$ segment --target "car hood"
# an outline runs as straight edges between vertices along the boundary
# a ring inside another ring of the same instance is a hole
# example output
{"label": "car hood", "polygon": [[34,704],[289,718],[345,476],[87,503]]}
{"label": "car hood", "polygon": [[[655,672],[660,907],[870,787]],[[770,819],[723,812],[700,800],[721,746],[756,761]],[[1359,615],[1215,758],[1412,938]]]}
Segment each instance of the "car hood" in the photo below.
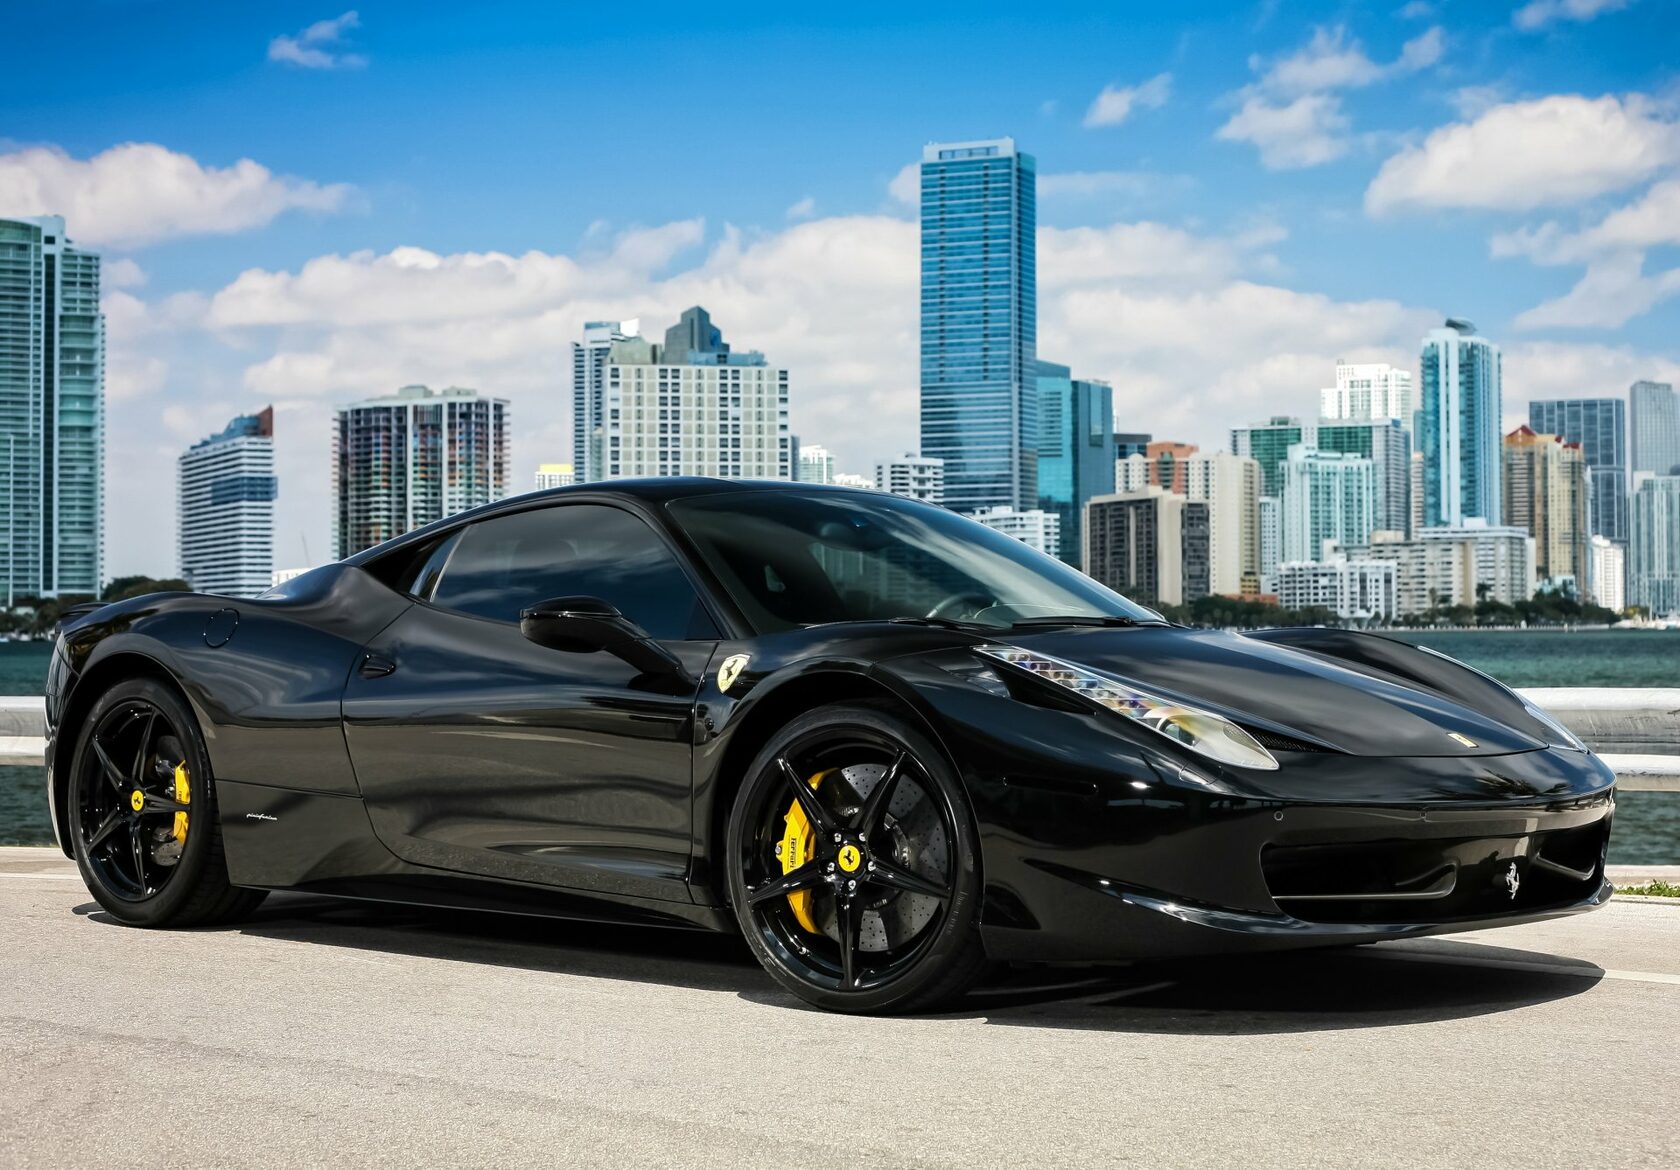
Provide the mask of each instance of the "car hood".
{"label": "car hood", "polygon": [[1438,693],[1371,676],[1310,654],[1224,632],[1145,626],[1132,628],[1068,628],[1003,636],[1000,641],[1119,677],[1171,698],[1208,707],[1249,727],[1295,737],[1352,755],[1433,757],[1488,756],[1542,749],[1546,743]]}

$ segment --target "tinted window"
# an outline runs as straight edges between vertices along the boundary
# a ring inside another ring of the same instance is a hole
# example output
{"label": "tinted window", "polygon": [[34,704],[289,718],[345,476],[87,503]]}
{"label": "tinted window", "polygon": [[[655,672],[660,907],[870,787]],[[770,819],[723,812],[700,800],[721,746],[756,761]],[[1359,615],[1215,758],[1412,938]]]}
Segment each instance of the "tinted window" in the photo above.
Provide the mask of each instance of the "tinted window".
{"label": "tinted window", "polygon": [[607,506],[579,504],[530,510],[479,522],[465,529],[450,554],[430,599],[437,605],[481,617],[516,623],[521,610],[539,601],[568,596],[592,596],[607,601],[657,639],[674,640],[716,636],[694,590],[672,554],[644,521],[625,511]]}
{"label": "tinted window", "polygon": [[1129,601],[1086,576],[1008,536],[943,509],[880,493],[778,490],[734,493],[686,499],[668,505],[669,511],[756,627],[765,632],[831,622],[936,616],[1005,628],[1017,621],[1053,617],[1160,619],[1155,613]]}

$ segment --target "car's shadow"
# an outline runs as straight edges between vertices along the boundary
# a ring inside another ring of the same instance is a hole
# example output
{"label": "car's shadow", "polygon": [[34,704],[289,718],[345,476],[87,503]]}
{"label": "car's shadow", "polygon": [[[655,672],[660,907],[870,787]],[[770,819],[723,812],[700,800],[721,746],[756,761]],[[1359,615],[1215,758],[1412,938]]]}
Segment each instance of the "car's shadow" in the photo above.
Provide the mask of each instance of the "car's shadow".
{"label": "car's shadow", "polygon": [[[1580,995],[1603,978],[1604,970],[1583,960],[1469,942],[1436,939],[1356,948],[1090,970],[1026,969],[1004,971],[934,1018],[982,1019],[991,1024],[1195,1035],[1292,1033],[1428,1022],[1491,1014]],[[363,903],[293,894],[275,894],[237,931],[266,938],[407,956],[737,993],[744,1000],[796,1010],[813,1010],[772,983],[737,938],[702,933]],[[91,902],[76,909],[98,921],[113,921]]]}

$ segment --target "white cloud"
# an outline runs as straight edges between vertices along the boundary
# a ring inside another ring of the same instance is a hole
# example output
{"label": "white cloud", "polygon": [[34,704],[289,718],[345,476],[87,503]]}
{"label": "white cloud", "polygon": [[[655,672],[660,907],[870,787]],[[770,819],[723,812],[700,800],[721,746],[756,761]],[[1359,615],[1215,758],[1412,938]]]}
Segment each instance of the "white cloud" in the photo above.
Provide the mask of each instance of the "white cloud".
{"label": "white cloud", "polygon": [[1580,95],[1553,95],[1541,99],[1494,106],[1472,121],[1451,124],[1431,132],[1423,143],[1406,148],[1386,161],[1365,192],[1365,208],[1372,215],[1431,208],[1527,210],[1546,205],[1576,202],[1635,184],[1680,160],[1680,125],[1665,119],[1642,96],[1588,98]]}
{"label": "white cloud", "polygon": [[1119,87],[1108,85],[1095,98],[1085,114],[1083,125],[1088,128],[1114,126],[1125,122],[1134,109],[1160,108],[1169,100],[1171,85],[1171,73],[1161,73],[1135,86]]}
{"label": "white cloud", "polygon": [[261,226],[288,210],[342,211],[354,188],[276,175],[247,158],[225,167],[204,166],[191,157],[156,144],[132,143],[116,146],[84,160],[51,146],[31,147],[0,155],[0,205],[13,215],[63,214],[72,238],[83,244],[134,247],[172,237],[236,232]]}
{"label": "white cloud", "polygon": [[1534,228],[1526,227],[1493,236],[1490,253],[1496,258],[1523,256],[1545,265],[1585,264],[1611,253],[1642,252],[1651,247],[1680,244],[1680,178],[1659,181],[1633,202],[1606,215],[1599,223],[1577,232],[1569,232],[1553,220]]}
{"label": "white cloud", "polygon": [[101,267],[101,286],[107,289],[123,289],[141,287],[146,283],[146,275],[138,263],[131,258],[123,257],[105,260]]}
{"label": "white cloud", "polygon": [[1339,98],[1332,94],[1305,94],[1281,105],[1261,96],[1249,96],[1239,109],[1215,134],[1221,140],[1250,142],[1258,148],[1262,164],[1272,170],[1298,169],[1315,166],[1332,160],[1346,153],[1349,144],[1346,134],[1350,122],[1342,111]]}
{"label": "white cloud", "polygon": [[1558,21],[1588,22],[1605,13],[1625,9],[1632,0],[1534,0],[1513,12],[1512,21],[1517,28],[1527,31],[1535,31]]}
{"label": "white cloud", "polygon": [[318,21],[308,26],[295,36],[278,35],[269,44],[267,54],[269,60],[311,69],[360,68],[367,64],[367,57],[342,50],[341,45],[345,32],[360,26],[359,15],[354,9],[335,18]]}
{"label": "white cloud", "polygon": [[1374,62],[1343,26],[1317,28],[1307,45],[1270,63],[1258,55],[1250,56],[1249,67],[1259,75],[1257,81],[1238,92],[1239,108],[1215,133],[1220,140],[1250,142],[1258,148],[1263,166],[1275,170],[1307,168],[1325,163],[1348,153],[1350,124],[1337,91],[1362,88],[1428,68],[1438,62],[1444,50],[1444,33],[1434,26],[1404,44],[1399,55],[1389,64]]}
{"label": "white cloud", "polygon": [[920,202],[920,163],[905,164],[888,184],[888,194],[896,201],[907,206],[918,206]]}
{"label": "white cloud", "polygon": [[1645,257],[1639,251],[1611,255],[1591,262],[1577,284],[1566,294],[1543,303],[1518,315],[1514,324],[1525,330],[1558,328],[1614,329],[1647,312],[1660,302],[1680,293],[1680,267],[1650,277],[1644,273]]}
{"label": "white cloud", "polygon": [[816,202],[813,196],[807,195],[794,203],[786,210],[785,218],[791,221],[808,219],[814,216],[816,208]]}
{"label": "white cloud", "polygon": [[1187,176],[1141,171],[1112,170],[1051,173],[1040,173],[1037,179],[1037,196],[1042,199],[1078,199],[1111,196],[1125,200],[1142,201],[1185,189],[1193,185]]}
{"label": "white cloud", "polygon": [[1424,0],[1410,0],[1395,13],[1400,19],[1426,19],[1434,14],[1434,6]]}

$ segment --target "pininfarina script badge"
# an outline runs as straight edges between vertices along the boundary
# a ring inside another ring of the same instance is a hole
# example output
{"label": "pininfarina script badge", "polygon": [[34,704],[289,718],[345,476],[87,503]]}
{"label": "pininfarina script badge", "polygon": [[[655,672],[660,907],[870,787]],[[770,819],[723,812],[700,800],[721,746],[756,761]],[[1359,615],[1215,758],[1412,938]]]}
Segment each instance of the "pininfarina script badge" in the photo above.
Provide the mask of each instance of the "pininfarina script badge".
{"label": "pininfarina script badge", "polygon": [[723,692],[728,692],[750,661],[750,655],[738,654],[726,658],[719,667],[717,678],[718,688]]}

